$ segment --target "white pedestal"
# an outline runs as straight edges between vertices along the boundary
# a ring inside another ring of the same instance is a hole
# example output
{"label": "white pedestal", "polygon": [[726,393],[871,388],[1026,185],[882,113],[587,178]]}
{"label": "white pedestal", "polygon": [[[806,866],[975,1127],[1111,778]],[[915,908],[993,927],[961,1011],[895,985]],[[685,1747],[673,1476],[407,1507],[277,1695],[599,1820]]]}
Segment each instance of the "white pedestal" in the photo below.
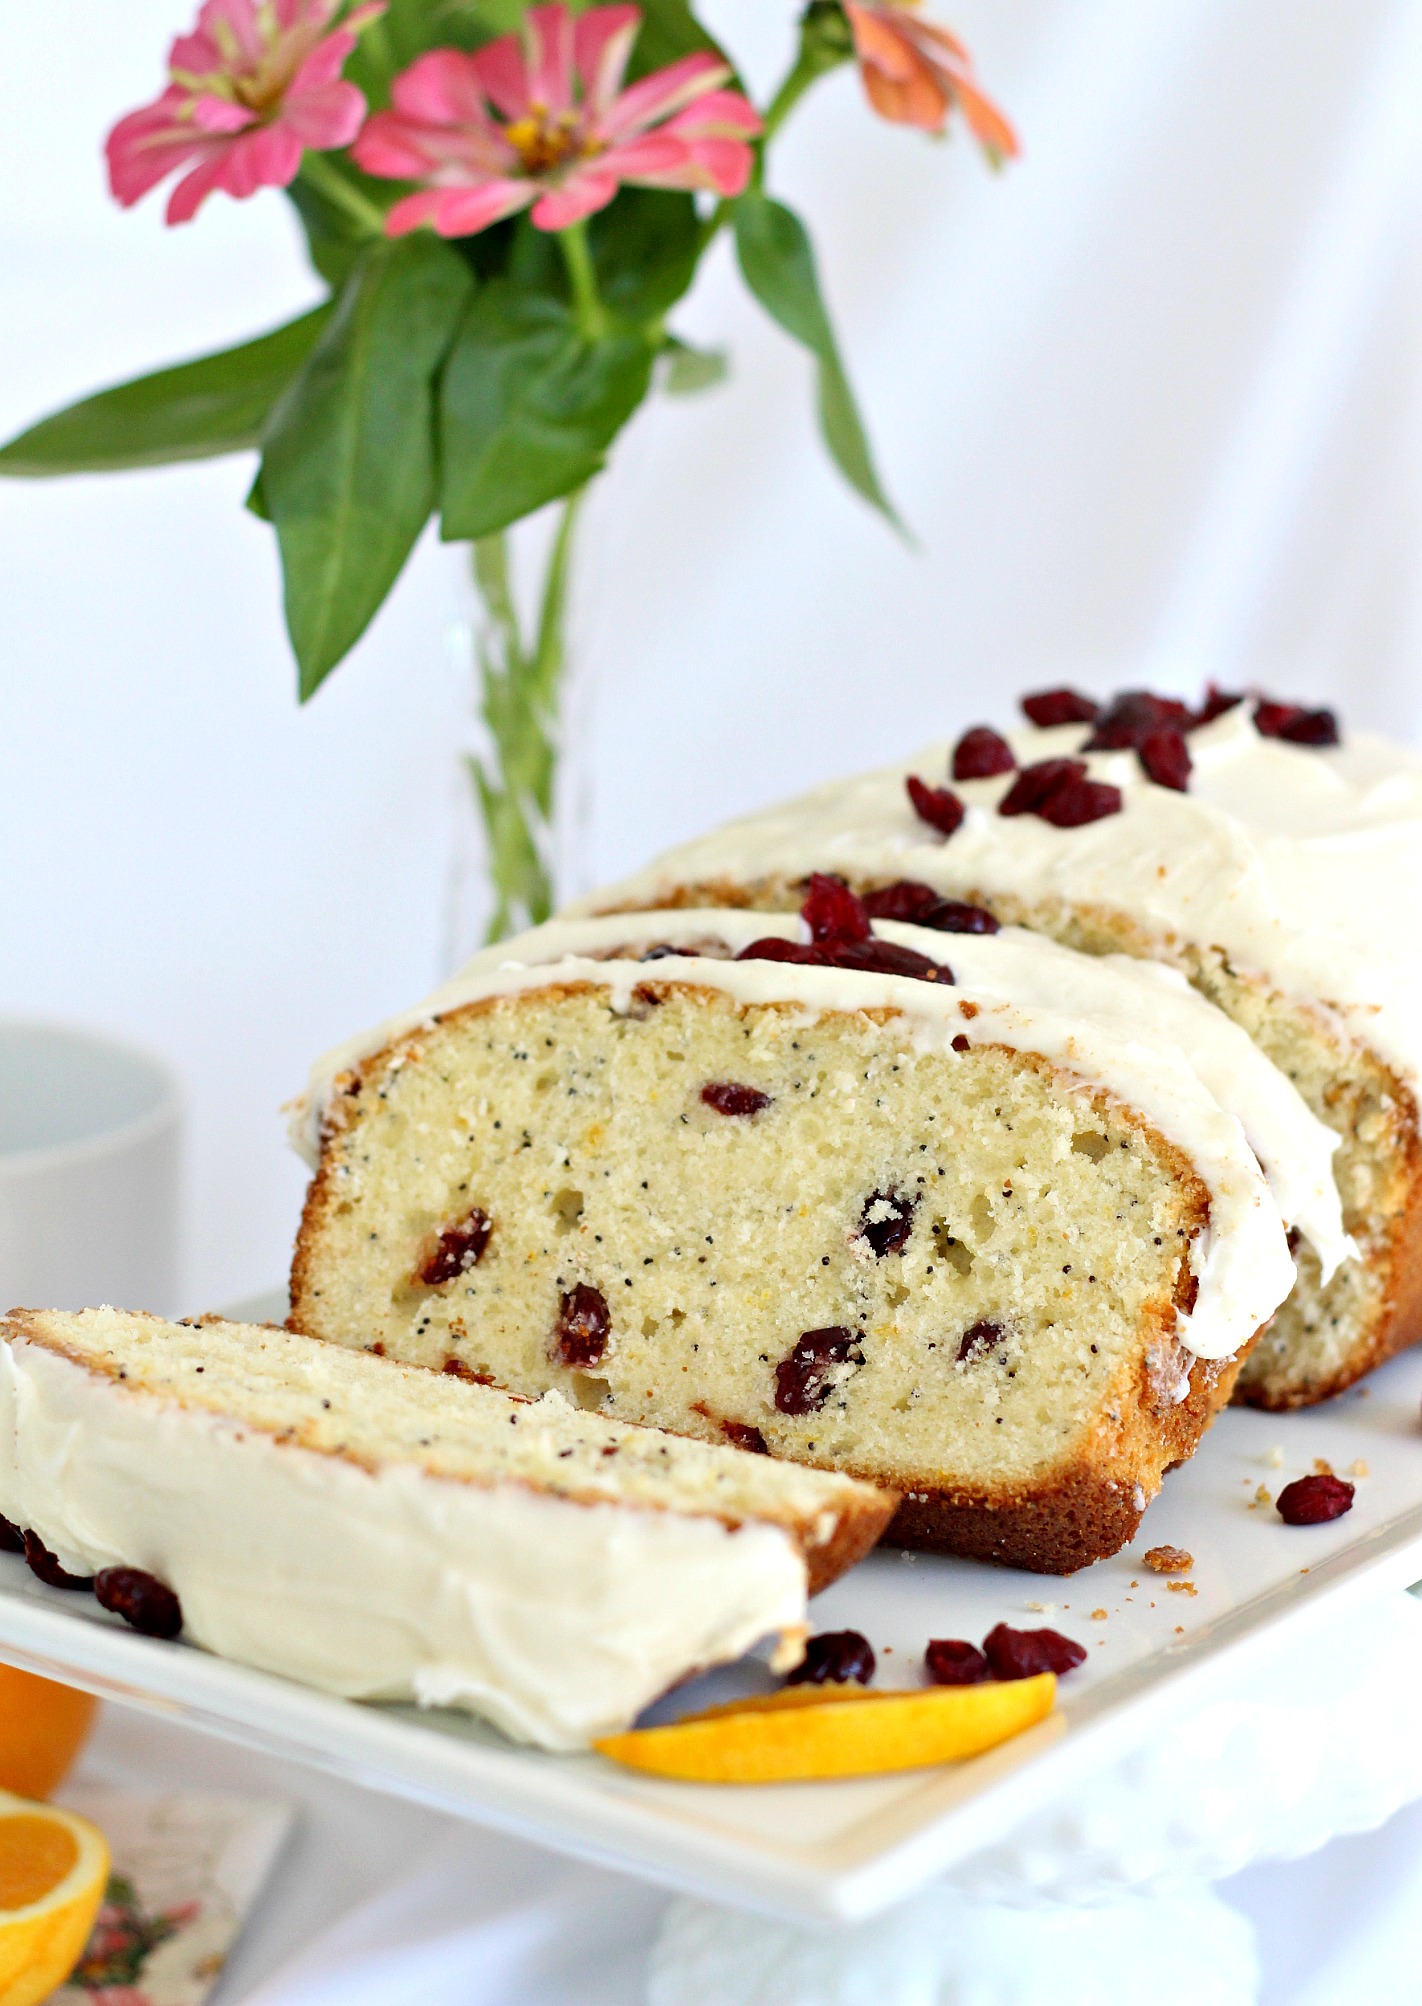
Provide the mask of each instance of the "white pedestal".
{"label": "white pedestal", "polygon": [[1072,1798],[1047,1807],[1003,1842],[963,1863],[948,1879],[869,1924],[802,1930],[684,1899],[671,1904],[652,1959],[647,2006],[1059,2006],[1111,2006],[1146,1997],[1156,2006],[1252,2006],[1259,1985],[1250,1925],[1213,1894],[1208,1884],[1257,1861],[1298,1857],[1340,1834],[1373,1828],[1422,1792],[1422,1602],[1395,1594],[1270,1659],[1234,1697],[1191,1712]]}

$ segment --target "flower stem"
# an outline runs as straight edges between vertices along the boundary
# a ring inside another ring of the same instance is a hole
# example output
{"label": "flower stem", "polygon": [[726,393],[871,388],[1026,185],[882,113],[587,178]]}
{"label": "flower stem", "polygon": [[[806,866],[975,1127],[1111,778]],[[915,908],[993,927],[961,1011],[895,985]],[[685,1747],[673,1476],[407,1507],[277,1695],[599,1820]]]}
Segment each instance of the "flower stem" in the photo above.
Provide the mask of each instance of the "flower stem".
{"label": "flower stem", "polygon": [[596,341],[608,332],[608,316],[598,293],[595,270],[585,222],[581,221],[557,233],[568,273],[574,308],[580,331],[587,340]]}
{"label": "flower stem", "polygon": [[467,759],[484,825],[495,902],[486,937],[490,943],[549,918],[554,894],[550,854],[559,740],[559,712],[565,656],[565,625],[573,536],[583,491],[579,489],[565,500],[547,562],[532,645],[526,644],[514,599],[507,531],[476,541],[472,547],[474,579],[484,608],[485,624],[477,644],[482,714],[492,742],[492,757]]}
{"label": "flower stem", "polygon": [[365,235],[384,235],[386,213],[362,193],[323,153],[307,151],[302,160],[299,177],[319,195],[359,225]]}

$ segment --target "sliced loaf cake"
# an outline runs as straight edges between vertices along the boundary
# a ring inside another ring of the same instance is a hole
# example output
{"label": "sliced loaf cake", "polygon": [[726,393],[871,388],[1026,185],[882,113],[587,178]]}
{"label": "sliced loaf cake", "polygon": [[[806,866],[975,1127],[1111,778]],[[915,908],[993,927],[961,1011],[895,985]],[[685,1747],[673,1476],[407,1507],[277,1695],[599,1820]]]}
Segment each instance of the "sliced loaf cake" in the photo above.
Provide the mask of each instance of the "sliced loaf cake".
{"label": "sliced loaf cake", "polygon": [[1422,865],[1422,754],[1364,732],[1341,734],[1333,714],[1259,697],[1209,695],[1197,706],[1132,690],[1102,705],[1068,689],[1024,699],[1030,726],[1002,734],[982,726],[880,771],[834,782],[688,843],[586,903],[590,911],[722,904],[794,911],[811,872],[838,873],[881,915],[952,928],[956,902],[967,902],[1095,955],[1122,954],[1169,963],[1248,1032],[1340,1140],[1333,1167],[1352,1253],[1335,1266],[1304,1236],[1295,1289],[1243,1366],[1236,1396],[1273,1409],[1312,1403],[1336,1392],[1422,1334],[1422,941],[1416,908]]}
{"label": "sliced loaf cake", "polygon": [[[488,952],[422,1006],[327,1056],[297,1117],[298,1138],[315,1165],[291,1280],[292,1326],[316,1336],[534,1394],[555,1387],[580,1406],[853,1474],[905,1493],[892,1535],[900,1541],[1057,1572],[1078,1567],[1127,1541],[1167,1467],[1189,1453],[1232,1384],[1240,1356],[1293,1282],[1283,1218],[1243,1130],[1176,1043],[1130,1028],[1140,989],[1092,967],[1096,1002],[1063,974],[1080,959],[1029,935],[973,942],[973,967],[949,968],[936,935],[799,941],[795,921],[685,910],[551,925]],[[1328,1140],[1298,1107],[1316,1153],[1312,1171],[1263,1114],[1260,1123],[1301,1184],[1327,1182]],[[1243,1038],[1241,1077],[1275,1074]]]}
{"label": "sliced loaf cake", "polygon": [[627,1725],[642,1707],[697,1669],[735,1659],[763,1638],[778,1636],[790,1664],[803,1651],[807,1592],[832,1580],[870,1549],[895,1501],[865,1485],[581,1413],[554,1392],[534,1404],[274,1329],[207,1320],[188,1326],[106,1308],[75,1313],[15,1311],[0,1321],[0,1518],[25,1533],[42,1578],[136,1569],[176,1597],[184,1637],[214,1652],[346,1696],[465,1708],[518,1739],[569,1750]]}

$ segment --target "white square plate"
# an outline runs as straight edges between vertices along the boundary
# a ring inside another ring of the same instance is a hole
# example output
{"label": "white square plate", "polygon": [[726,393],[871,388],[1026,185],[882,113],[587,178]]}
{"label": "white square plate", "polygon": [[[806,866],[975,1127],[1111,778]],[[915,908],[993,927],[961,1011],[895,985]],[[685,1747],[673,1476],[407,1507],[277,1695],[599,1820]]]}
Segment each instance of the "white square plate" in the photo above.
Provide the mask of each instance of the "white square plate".
{"label": "white square plate", "polygon": [[[179,1715],[218,1734],[673,1887],[790,1918],[862,1917],[908,1895],[934,1875],[1004,1834],[1024,1816],[1137,1744],[1165,1712],[1206,1698],[1239,1677],[1247,1662],[1350,1604],[1422,1577],[1422,1354],[1408,1354],[1326,1407],[1281,1417],[1234,1409],[1221,1417],[1190,1464],[1170,1476],[1129,1551],[1064,1580],[881,1550],[815,1602],[817,1628],[862,1630],[878,1651],[880,1685],[916,1686],[929,1637],[981,1638],[995,1622],[1058,1628],[1088,1645],[1088,1662],[1061,1682],[1055,1717],[971,1763],[874,1779],[754,1788],[673,1784],[621,1771],[597,1756],[557,1757],[516,1746],[466,1715],[346,1702],[183,1646],[142,1639],[81,1595],[43,1587],[17,1557],[0,1555],[0,1658],[130,1704]],[[1292,1529],[1255,1496],[1310,1471],[1319,1457],[1341,1474],[1362,1463],[1353,1511],[1333,1524]],[[661,1704],[658,1717],[768,1683],[763,1667],[751,1664],[710,1675]],[[1192,1553],[1191,1594],[1143,1567],[1143,1551],[1168,1542]]]}

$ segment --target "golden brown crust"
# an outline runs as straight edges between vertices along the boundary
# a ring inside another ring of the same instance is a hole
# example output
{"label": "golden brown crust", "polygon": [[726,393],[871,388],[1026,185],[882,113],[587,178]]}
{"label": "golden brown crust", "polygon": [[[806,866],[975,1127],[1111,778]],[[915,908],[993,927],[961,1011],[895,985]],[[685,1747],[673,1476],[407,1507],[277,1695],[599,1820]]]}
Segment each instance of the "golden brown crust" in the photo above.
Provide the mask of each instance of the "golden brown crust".
{"label": "golden brown crust", "polygon": [[803,1527],[799,1533],[808,1574],[808,1593],[812,1596],[829,1586],[864,1558],[884,1536],[901,1504],[897,1493],[878,1487],[877,1496],[841,1510],[831,1540],[819,1546],[808,1544]]}
{"label": "golden brown crust", "polygon": [[1060,1470],[1033,1492],[916,1492],[906,1495],[884,1539],[885,1544],[991,1562],[1034,1572],[1064,1575],[1118,1552],[1134,1535],[1163,1470],[1189,1458],[1214,1416],[1227,1402],[1244,1354],[1223,1362],[1195,1360],[1187,1399],[1163,1411],[1152,1403],[1149,1415],[1144,1402],[1127,1418],[1111,1461],[1096,1467],[1082,1461]]}

